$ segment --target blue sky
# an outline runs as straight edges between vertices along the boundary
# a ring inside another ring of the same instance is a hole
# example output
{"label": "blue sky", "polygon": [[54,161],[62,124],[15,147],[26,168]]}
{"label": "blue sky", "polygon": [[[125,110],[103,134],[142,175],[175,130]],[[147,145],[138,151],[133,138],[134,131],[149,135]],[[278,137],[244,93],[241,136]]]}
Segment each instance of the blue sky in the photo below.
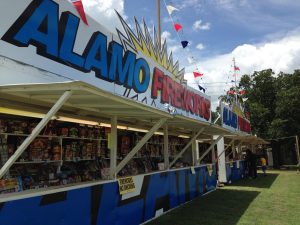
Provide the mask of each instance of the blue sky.
{"label": "blue sky", "polygon": [[[203,83],[207,88],[207,94],[211,96],[214,107],[218,104],[217,97],[222,94],[231,86],[232,75],[232,58],[235,57],[237,64],[241,70],[239,76],[246,73],[250,74],[259,70],[271,68],[276,72],[291,72],[295,69],[300,68],[300,1],[294,0],[178,0],[165,0],[166,4],[170,4],[179,9],[173,13],[174,20],[183,26],[183,32],[179,35],[191,43],[188,48],[183,50],[169,17],[163,1],[161,0],[161,11],[163,38],[167,38],[168,49],[172,51],[175,59],[179,60],[181,66],[186,68],[186,78],[191,86],[196,87],[192,73],[197,68],[204,73]],[[157,23],[156,10],[156,0],[82,0],[88,14],[108,27],[112,27],[118,22],[113,9],[121,13],[126,19],[128,23],[133,24],[134,16],[140,21],[144,18],[150,29]],[[193,56],[195,60],[195,64],[189,64],[187,58]]]}

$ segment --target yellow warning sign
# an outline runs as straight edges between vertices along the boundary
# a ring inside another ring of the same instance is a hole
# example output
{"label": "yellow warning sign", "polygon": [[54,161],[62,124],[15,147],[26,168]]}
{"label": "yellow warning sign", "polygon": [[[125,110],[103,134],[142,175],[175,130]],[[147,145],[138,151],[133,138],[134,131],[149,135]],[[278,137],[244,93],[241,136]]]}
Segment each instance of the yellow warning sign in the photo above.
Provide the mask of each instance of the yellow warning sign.
{"label": "yellow warning sign", "polygon": [[120,195],[122,195],[126,194],[130,192],[134,192],[135,190],[135,184],[133,178],[134,177],[127,177],[123,178],[119,178],[118,181],[119,187],[119,191]]}

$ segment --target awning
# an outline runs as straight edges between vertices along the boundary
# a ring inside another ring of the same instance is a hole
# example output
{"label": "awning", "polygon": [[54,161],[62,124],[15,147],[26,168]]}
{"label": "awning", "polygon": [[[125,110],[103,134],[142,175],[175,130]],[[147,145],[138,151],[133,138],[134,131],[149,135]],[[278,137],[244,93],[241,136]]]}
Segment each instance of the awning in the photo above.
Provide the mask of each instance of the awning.
{"label": "awning", "polygon": [[160,118],[168,118],[169,135],[181,135],[179,134],[191,135],[196,132],[201,128],[206,127],[200,138],[211,138],[212,135],[233,135],[231,132],[219,126],[210,123],[204,122],[178,115],[172,115],[168,113],[148,106],[130,99],[108,93],[93,86],[80,81],[68,81],[68,82],[41,84],[21,84],[0,86],[0,107],[26,111],[36,113],[45,114],[55,103],[65,91],[71,90],[73,93],[69,100],[64,104],[55,117],[69,117],[84,120],[94,121],[100,123],[110,123],[111,116],[117,116],[118,120],[118,125],[122,125],[126,127],[134,127],[142,129],[146,129],[151,128]]}

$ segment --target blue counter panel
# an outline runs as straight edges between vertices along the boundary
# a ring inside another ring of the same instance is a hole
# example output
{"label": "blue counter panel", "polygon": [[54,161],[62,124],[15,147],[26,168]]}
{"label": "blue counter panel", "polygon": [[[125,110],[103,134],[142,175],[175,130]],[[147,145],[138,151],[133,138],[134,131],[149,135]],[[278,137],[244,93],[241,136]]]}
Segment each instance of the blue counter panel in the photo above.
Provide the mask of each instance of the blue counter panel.
{"label": "blue counter panel", "polygon": [[245,167],[245,161],[239,161],[239,163],[236,161],[230,163],[226,163],[226,170],[227,182],[231,183],[241,179],[245,177],[246,168]]}
{"label": "blue counter panel", "polygon": [[95,225],[137,225],[157,216],[157,212],[165,212],[209,191],[214,190],[216,186],[216,174],[214,169],[210,176],[206,166],[195,168],[195,174],[192,174],[191,169],[185,169],[158,173],[147,175],[142,175],[142,183],[138,194],[132,197],[124,199],[119,193],[117,181],[98,185],[66,191],[62,191],[58,189],[57,193],[28,198],[0,203],[0,225]]}

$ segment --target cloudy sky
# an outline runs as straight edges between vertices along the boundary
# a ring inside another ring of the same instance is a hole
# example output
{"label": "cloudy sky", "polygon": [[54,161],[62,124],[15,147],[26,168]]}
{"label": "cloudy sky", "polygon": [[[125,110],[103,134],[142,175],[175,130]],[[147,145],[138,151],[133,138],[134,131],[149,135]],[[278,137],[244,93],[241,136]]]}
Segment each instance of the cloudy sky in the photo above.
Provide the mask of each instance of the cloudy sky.
{"label": "cloudy sky", "polygon": [[[180,23],[183,27],[178,36],[169,17],[163,0],[161,0],[162,37],[167,39],[168,49],[173,52],[174,58],[179,60],[181,66],[186,68],[186,78],[191,86],[196,87],[192,73],[196,68],[204,73],[203,82],[207,89],[207,94],[211,96],[214,107],[218,104],[216,99],[231,87],[233,78],[232,73],[232,62],[233,56],[240,69],[237,79],[243,74],[250,74],[254,71],[271,68],[276,72],[292,72],[300,67],[300,1],[296,0],[183,0],[165,0],[166,5],[170,4],[179,9],[173,13],[174,21]],[[156,0],[82,0],[87,13],[106,26],[111,27],[118,24],[114,9],[121,13],[126,19],[128,23],[133,24],[134,16],[140,21],[145,20],[149,28],[157,23],[156,10]],[[188,48],[182,49],[180,40],[186,40],[191,43]],[[195,62],[191,65],[186,58],[193,57]]]}

